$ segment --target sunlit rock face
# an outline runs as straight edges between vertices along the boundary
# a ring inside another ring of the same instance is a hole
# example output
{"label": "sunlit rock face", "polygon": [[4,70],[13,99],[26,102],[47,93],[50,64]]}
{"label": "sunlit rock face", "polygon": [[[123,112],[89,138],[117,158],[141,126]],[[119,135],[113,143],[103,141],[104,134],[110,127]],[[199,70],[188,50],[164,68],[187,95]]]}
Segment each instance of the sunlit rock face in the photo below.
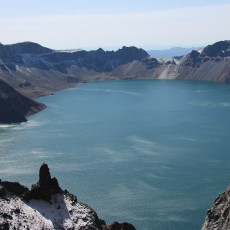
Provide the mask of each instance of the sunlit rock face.
{"label": "sunlit rock face", "polygon": [[204,225],[203,224],[202,230],[229,230],[230,228],[230,186],[225,192],[221,194],[215,199],[214,203],[210,209],[208,210]]}

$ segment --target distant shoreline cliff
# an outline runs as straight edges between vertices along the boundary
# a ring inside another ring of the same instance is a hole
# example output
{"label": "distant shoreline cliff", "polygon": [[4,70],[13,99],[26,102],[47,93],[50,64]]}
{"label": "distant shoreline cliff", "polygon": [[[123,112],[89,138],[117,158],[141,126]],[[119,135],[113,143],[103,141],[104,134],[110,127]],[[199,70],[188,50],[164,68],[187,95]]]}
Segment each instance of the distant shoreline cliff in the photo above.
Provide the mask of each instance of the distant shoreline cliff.
{"label": "distant shoreline cliff", "polygon": [[38,102],[23,95],[18,92],[12,87],[4,82],[0,80],[0,123],[4,124],[13,123],[18,123],[27,121],[27,116],[38,112],[46,108],[47,107],[43,104]]}
{"label": "distant shoreline cliff", "polygon": [[[228,82],[230,81],[230,41],[220,41],[212,45],[210,45],[199,51],[194,50],[190,53],[184,56],[167,59],[160,59],[152,58],[145,50],[134,47],[123,47],[116,51],[105,51],[101,48],[93,51],[76,50],[70,51],[56,51],[31,42],[26,42],[9,45],[0,44],[0,107],[5,111],[5,115],[0,116],[0,123],[7,123],[22,122],[26,120],[26,116],[42,110],[45,106],[34,101],[32,103],[28,98],[34,98],[51,94],[54,91],[76,86],[78,83],[102,80],[144,79],[197,80]],[[16,90],[14,99],[12,102],[12,90]],[[10,87],[14,88],[6,92]],[[27,110],[21,108],[27,106]]]}

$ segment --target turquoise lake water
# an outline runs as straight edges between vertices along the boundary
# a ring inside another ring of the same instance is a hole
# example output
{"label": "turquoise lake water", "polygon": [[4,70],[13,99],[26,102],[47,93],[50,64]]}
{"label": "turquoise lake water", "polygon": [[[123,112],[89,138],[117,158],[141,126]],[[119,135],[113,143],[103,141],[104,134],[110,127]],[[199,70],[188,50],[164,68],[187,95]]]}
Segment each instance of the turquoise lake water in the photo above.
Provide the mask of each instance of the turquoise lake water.
{"label": "turquoise lake water", "polygon": [[38,171],[41,163],[48,162],[52,176],[57,177],[62,188],[66,189],[77,195],[79,200],[92,206],[97,212],[99,216],[107,222],[118,221],[126,221],[134,224],[138,230],[170,229],[181,230],[201,229],[207,210],[211,205],[218,194],[224,191],[230,182],[230,85],[217,83],[203,82],[140,80],[130,81],[107,81],[83,84],[76,88],[55,92],[55,95],[38,99],[48,105],[47,109],[29,118],[29,122],[17,125],[0,125],[0,177],[4,180],[18,181],[28,186],[38,180]]}

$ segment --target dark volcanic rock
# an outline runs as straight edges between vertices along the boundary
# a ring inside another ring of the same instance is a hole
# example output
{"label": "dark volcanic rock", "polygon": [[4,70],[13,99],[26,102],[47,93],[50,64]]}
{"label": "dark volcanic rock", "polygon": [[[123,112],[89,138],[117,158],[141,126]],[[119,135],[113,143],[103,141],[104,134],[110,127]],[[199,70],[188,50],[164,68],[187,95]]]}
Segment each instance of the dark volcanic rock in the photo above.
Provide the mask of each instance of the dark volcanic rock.
{"label": "dark volcanic rock", "polygon": [[79,51],[70,53],[64,52],[53,52],[48,54],[44,56],[44,59],[52,63],[53,63],[51,68],[53,68],[63,73],[67,73],[67,69],[71,66],[77,66],[81,68],[85,68],[99,72],[110,72],[115,68],[120,65],[126,64],[135,60],[139,60],[140,61],[145,59],[149,57],[148,53],[142,49],[139,49],[135,47],[123,47],[116,52],[112,51],[105,51],[101,48],[97,50],[91,51]]}
{"label": "dark volcanic rock", "polygon": [[1,185],[0,186],[0,197],[3,197],[6,193],[6,192],[5,188]]}
{"label": "dark volcanic rock", "polygon": [[[118,75],[120,76],[113,75],[112,71],[119,67],[136,61],[142,63],[142,61],[149,57],[148,53],[142,49],[139,49],[135,47],[123,47],[116,51],[105,51],[101,49],[90,51],[79,50],[75,51],[61,51],[49,49],[38,44],[30,42],[21,43],[10,45],[4,45],[0,44],[0,79],[1,79],[28,97],[33,98],[40,96],[48,95],[53,91],[75,86],[78,82],[84,82],[109,79],[116,79],[122,76],[123,78],[123,74]],[[127,65],[123,70],[130,69]]]}
{"label": "dark volcanic rock", "polygon": [[42,46],[36,43],[32,42],[21,42],[23,43],[19,43],[10,45],[6,45],[6,49],[7,47],[12,53],[21,54],[42,54],[52,52],[53,50]]}
{"label": "dark volcanic rock", "polygon": [[230,77],[230,41],[221,41],[211,45],[205,47],[201,53],[194,51],[182,58],[178,66],[179,66],[178,70],[176,74],[176,79],[191,80],[200,80],[217,81],[228,82]]}
{"label": "dark volcanic rock", "polygon": [[0,110],[1,108],[0,117],[0,123],[14,123],[23,122],[27,121],[26,116],[32,114],[41,110],[45,108],[45,105],[44,105],[26,97],[21,94],[15,90],[15,89],[4,82],[0,80]]}
{"label": "dark volcanic rock", "polygon": [[4,223],[0,223],[0,230],[9,230],[10,228],[10,224],[7,222],[2,222]]}
{"label": "dark volcanic rock", "polygon": [[41,167],[40,166],[39,175],[39,184],[49,184],[49,183],[51,179],[51,177],[48,166],[46,163],[43,163]]}
{"label": "dark volcanic rock", "polygon": [[214,57],[219,57],[217,56],[224,57],[229,56],[230,54],[230,41],[220,41],[213,44],[214,45],[209,45],[206,47],[204,49],[202,53],[203,56]]}
{"label": "dark volcanic rock", "polygon": [[125,222],[123,223],[113,222],[115,223],[113,223],[110,225],[102,225],[102,230],[135,230],[135,227],[131,224]]}
{"label": "dark volcanic rock", "polygon": [[[135,47],[123,47],[116,52],[112,51],[105,51],[101,48],[97,50],[87,52],[83,50],[75,52],[62,52],[56,51],[43,47],[38,44],[30,42],[21,43],[10,45],[4,45],[0,44],[0,58],[3,62],[1,69],[5,70],[9,70],[16,71],[16,65],[27,67],[27,68],[32,67],[44,70],[54,70],[60,72],[64,74],[68,74],[68,68],[72,66],[77,66],[81,68],[85,67],[85,68],[99,72],[107,72],[112,70],[118,66],[124,64],[137,60],[141,61],[149,56],[147,52],[142,49],[139,49]],[[27,58],[29,53],[30,56],[29,59]]]}
{"label": "dark volcanic rock", "polygon": [[46,163],[43,163],[41,167],[40,166],[39,177],[39,181],[35,184],[32,185],[31,191],[26,194],[25,194],[24,198],[27,200],[36,199],[40,199],[48,201],[50,201],[52,195],[57,193],[61,193],[63,192],[61,188],[59,186],[58,182],[56,178],[51,178],[51,177],[48,166]]}
{"label": "dark volcanic rock", "polygon": [[146,68],[151,69],[159,66],[160,64],[157,59],[153,58],[149,58],[147,59],[146,59],[142,62],[148,67]]}
{"label": "dark volcanic rock", "polygon": [[12,194],[17,196],[21,196],[29,191],[30,190],[26,187],[22,185],[17,182],[16,182],[0,181],[0,187],[1,185],[4,189],[5,194],[7,190],[9,192]]}

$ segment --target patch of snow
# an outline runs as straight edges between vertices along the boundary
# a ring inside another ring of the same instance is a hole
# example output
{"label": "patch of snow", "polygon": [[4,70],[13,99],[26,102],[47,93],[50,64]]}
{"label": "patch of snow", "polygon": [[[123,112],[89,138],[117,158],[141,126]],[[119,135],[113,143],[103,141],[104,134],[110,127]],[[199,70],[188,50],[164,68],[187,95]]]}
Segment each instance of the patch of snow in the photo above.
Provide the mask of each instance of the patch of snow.
{"label": "patch of snow", "polygon": [[201,54],[203,52],[204,48],[199,48],[195,50]]}
{"label": "patch of snow", "polygon": [[72,53],[76,52],[83,51],[82,49],[71,49],[67,50],[52,50],[55,52],[59,52]]}
{"label": "patch of snow", "polygon": [[42,200],[30,200],[27,204],[18,197],[8,199],[0,198],[0,223],[4,223],[6,222],[10,224],[10,229],[27,229],[27,228],[36,230],[41,229],[53,230],[54,229],[85,229],[85,227],[97,230],[95,226],[95,212],[89,207],[83,204],[73,201],[69,195],[63,194],[57,194],[53,195],[50,203]]}

